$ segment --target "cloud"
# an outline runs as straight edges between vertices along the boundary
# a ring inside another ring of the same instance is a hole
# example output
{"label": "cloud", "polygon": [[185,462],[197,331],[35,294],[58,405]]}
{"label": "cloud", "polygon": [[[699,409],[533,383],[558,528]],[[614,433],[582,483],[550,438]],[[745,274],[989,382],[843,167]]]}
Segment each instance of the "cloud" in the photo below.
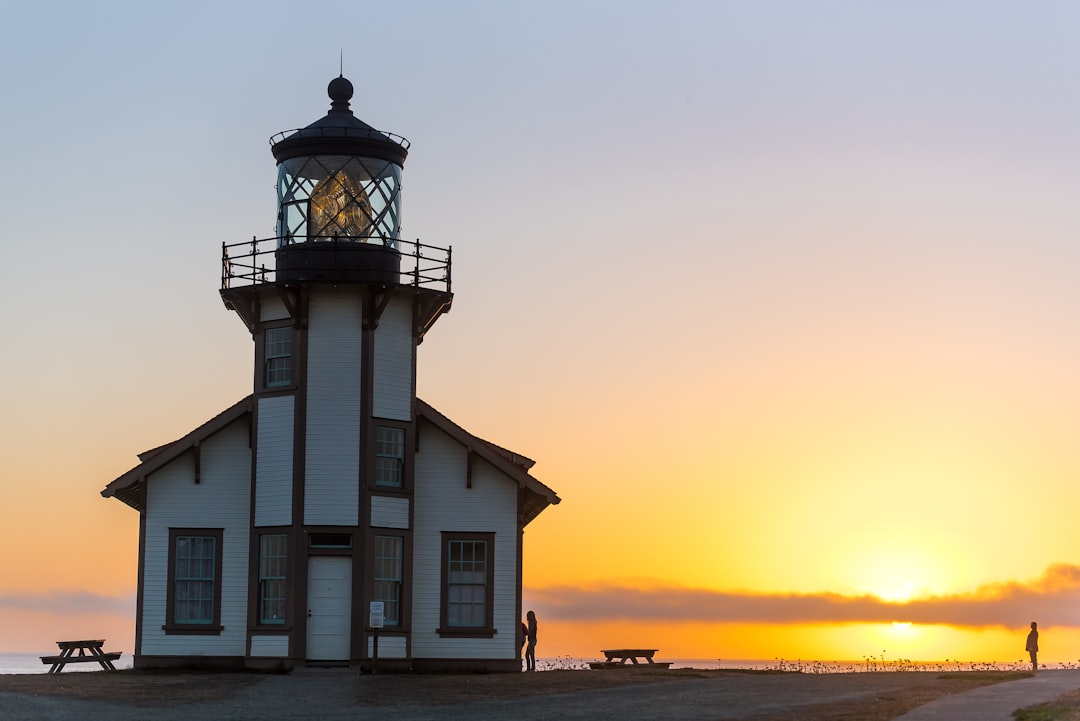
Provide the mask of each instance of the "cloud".
{"label": "cloud", "polygon": [[807,594],[765,594],[717,591],[670,586],[636,587],[608,584],[585,587],[553,587],[525,589],[531,606],[551,619],[566,621],[609,621],[737,623],[797,623],[810,624],[907,622],[972,628],[1015,627],[1036,618],[1045,626],[1080,626],[1080,567],[1061,564],[1050,566],[1040,579],[1028,583],[1012,582],[991,584],[965,594],[926,596],[902,602],[887,601],[871,595],[851,596],[827,592]]}
{"label": "cloud", "polygon": [[130,617],[134,614],[136,604],[134,594],[127,596],[107,596],[83,590],[32,592],[28,591],[0,592],[0,609],[13,610],[24,610],[55,614],[112,614]]}

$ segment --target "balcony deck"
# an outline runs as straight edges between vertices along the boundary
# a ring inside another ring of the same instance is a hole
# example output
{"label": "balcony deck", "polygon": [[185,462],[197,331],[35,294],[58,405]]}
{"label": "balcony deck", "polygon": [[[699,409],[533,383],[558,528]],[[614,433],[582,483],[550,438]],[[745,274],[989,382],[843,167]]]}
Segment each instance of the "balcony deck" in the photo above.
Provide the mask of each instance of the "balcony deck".
{"label": "balcony deck", "polygon": [[394,240],[392,247],[376,239],[356,239],[343,237],[304,239],[272,237],[222,245],[222,289],[265,284],[302,282],[375,283],[406,285],[449,293],[451,289],[451,249],[427,245],[417,241]]}

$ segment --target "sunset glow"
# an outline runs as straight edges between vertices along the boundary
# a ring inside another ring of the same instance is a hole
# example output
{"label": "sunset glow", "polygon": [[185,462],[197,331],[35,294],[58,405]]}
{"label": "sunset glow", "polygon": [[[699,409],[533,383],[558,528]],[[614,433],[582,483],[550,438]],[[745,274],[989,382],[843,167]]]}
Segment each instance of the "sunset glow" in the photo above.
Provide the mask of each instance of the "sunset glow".
{"label": "sunset glow", "polygon": [[356,38],[371,9],[334,1],[314,18],[247,3],[168,8],[135,3],[18,7],[0,28],[8,171],[0,176],[4,204],[5,412],[0,418],[5,500],[0,506],[0,651],[48,651],[59,637],[103,638],[128,653],[133,645],[139,514],[98,492],[138,462],[136,454],[175,440],[252,391],[252,336],[218,298],[221,245],[272,234],[276,171],[266,138],[325,111],[324,81],[343,68],[356,85],[357,114],[412,141],[402,181],[404,235],[453,249],[455,304],[419,347],[417,395],[476,435],[538,461],[531,472],[563,499],[525,528],[524,605],[539,615],[539,657],[593,658],[608,646],[660,648],[658,658],[1017,661],[1031,620],[1038,621],[1045,664],[1080,659],[1080,301],[1079,106],[1061,89],[1074,87],[1080,5],[951,0],[941,3],[691,2],[652,6],[597,0],[582,3],[406,2],[380,8],[380,30]]}

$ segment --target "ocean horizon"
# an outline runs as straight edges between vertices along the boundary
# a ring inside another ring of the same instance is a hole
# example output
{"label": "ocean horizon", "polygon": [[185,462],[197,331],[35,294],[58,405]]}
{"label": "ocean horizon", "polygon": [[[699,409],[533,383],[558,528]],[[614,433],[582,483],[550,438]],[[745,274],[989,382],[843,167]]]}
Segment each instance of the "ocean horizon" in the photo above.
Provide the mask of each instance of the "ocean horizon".
{"label": "ocean horizon", "polygon": [[[864,659],[848,661],[788,659],[664,659],[657,660],[671,662],[671,669],[737,670],[786,671],[808,673],[847,673],[893,671],[922,671],[941,672],[998,670],[1003,671],[1028,670],[1028,663],[1023,661],[999,662],[947,660],[941,661],[924,661]],[[0,675],[48,673],[49,665],[41,662],[40,656],[50,655],[50,651],[38,654],[28,653],[0,653]],[[564,656],[537,658],[537,671],[564,670],[587,670],[589,662],[603,659]],[[100,666],[92,663],[80,663],[66,666],[63,673],[101,671]],[[1052,663],[1039,664],[1041,669],[1080,669],[1080,663]],[[114,664],[118,670],[132,669],[133,658],[126,652]]]}

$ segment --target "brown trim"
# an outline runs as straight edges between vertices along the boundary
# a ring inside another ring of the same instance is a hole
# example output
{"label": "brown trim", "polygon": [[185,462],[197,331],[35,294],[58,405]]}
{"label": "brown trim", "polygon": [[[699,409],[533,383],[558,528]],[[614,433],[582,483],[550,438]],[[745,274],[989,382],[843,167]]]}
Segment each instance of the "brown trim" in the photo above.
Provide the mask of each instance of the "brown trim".
{"label": "brown trim", "polygon": [[[253,382],[255,393],[260,395],[285,394],[294,392],[299,384],[298,375],[297,353],[299,342],[300,330],[296,326],[295,318],[290,317],[258,324],[253,336],[255,347],[254,375]],[[266,346],[266,330],[288,328],[292,331],[290,341],[290,382],[285,384],[271,385],[266,384],[267,367]]]}
{"label": "brown trim", "polygon": [[[292,539],[292,528],[288,526],[269,526],[265,527],[252,527],[250,534],[249,570],[248,574],[249,582],[248,627],[249,633],[248,644],[250,648],[250,633],[262,635],[291,631],[296,619],[293,608],[296,595],[292,586],[295,563]],[[286,597],[285,616],[282,623],[261,623],[261,540],[265,535],[286,535],[286,566],[285,579]]]}
{"label": "brown trim", "polygon": [[305,497],[306,465],[307,379],[309,334],[307,329],[308,321],[307,315],[309,308],[308,297],[305,292],[301,297],[300,311],[302,315],[297,317],[301,320],[301,327],[296,329],[294,338],[297,342],[294,351],[300,381],[296,386],[294,400],[293,435],[293,449],[292,525],[297,528],[302,528],[304,521],[303,513]]}
{"label": "brown trim", "polygon": [[296,297],[296,306],[294,336],[294,352],[296,389],[294,399],[293,433],[293,454],[291,510],[291,523],[293,531],[290,535],[290,580],[288,585],[287,614],[293,629],[289,635],[289,655],[293,658],[302,659],[306,657],[307,637],[308,534],[304,526],[304,515],[306,472],[307,394],[307,380],[309,349],[309,337],[310,285],[303,284]]}
{"label": "brown trim", "polygon": [[194,447],[196,443],[204,441],[230,425],[245,414],[251,414],[253,406],[253,396],[249,395],[176,441],[158,448],[143,462],[108,484],[100,493],[104,498],[115,497],[140,511],[145,507],[145,490],[139,487],[145,485],[144,480],[151,474]]}
{"label": "brown trim", "polygon": [[[440,556],[441,564],[440,613],[440,625],[436,632],[442,637],[451,637],[492,638],[497,632],[493,625],[494,615],[494,594],[495,532],[454,532],[442,531],[441,536],[441,545]],[[474,627],[450,626],[447,620],[448,596],[448,567],[449,563],[448,550],[449,543],[455,541],[486,541],[486,575],[485,622],[484,626]]]}
{"label": "brown trim", "polygon": [[137,581],[135,636],[133,654],[140,654],[142,647],[144,610],[145,606],[146,550],[147,521],[145,510],[140,510],[139,515],[138,548]]}
{"label": "brown trim", "polygon": [[421,399],[416,398],[416,416],[430,422],[468,450],[475,453],[528,492],[525,520],[526,525],[548,506],[558,504],[561,500],[554,491],[529,474],[526,469],[531,467],[531,461],[471,434],[432,407]]}
{"label": "brown trim", "polygon": [[[516,539],[516,567],[515,590],[515,618],[520,619],[525,618],[523,611],[523,554],[525,521],[524,508],[524,499],[526,495],[525,489],[519,488],[518,498],[519,498],[516,524],[517,528]],[[515,631],[515,651],[520,665],[524,646],[525,638],[521,636],[520,624],[516,624]]]}
{"label": "brown trim", "polygon": [[[402,562],[398,604],[398,623],[392,626],[387,624],[379,633],[383,636],[400,636],[409,633],[410,626],[411,610],[407,605],[405,600],[406,592],[410,577],[411,535],[406,529],[384,528],[369,528],[367,548],[371,572],[365,580],[364,588],[365,598],[374,601],[374,581],[376,537],[395,537],[401,539]],[[367,614],[369,606],[361,610],[364,614],[364,625],[367,632],[368,621]],[[364,641],[366,647],[366,637]]]}
{"label": "brown trim", "polygon": [[[170,527],[168,546],[168,579],[166,607],[166,622],[161,628],[169,635],[218,635],[224,628],[221,624],[221,604],[222,584],[223,528],[178,528]],[[196,536],[213,537],[215,541],[215,568],[213,621],[208,624],[198,624],[176,623],[174,619],[176,572],[175,564],[176,556],[176,540],[178,536]]]}
{"label": "brown trim", "polygon": [[[368,476],[372,481],[367,486],[367,490],[377,495],[386,495],[391,496],[405,494],[411,494],[415,462],[415,454],[412,450],[412,432],[413,424],[408,421],[380,418],[371,418],[371,438],[370,471]],[[400,486],[378,485],[378,432],[380,428],[395,429],[403,431],[403,445],[400,474]]]}

